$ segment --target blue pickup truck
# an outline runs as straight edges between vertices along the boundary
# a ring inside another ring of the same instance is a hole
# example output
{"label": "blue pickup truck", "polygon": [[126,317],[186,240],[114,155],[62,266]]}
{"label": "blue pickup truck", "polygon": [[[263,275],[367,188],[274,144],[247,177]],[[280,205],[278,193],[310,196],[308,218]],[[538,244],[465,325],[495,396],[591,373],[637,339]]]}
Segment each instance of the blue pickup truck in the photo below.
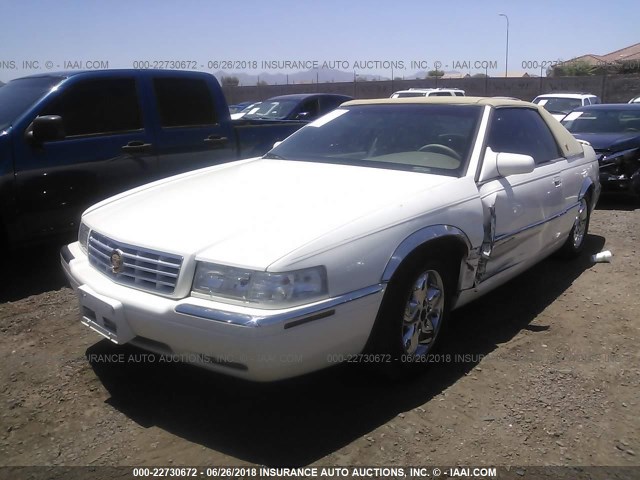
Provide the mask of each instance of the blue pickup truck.
{"label": "blue pickup truck", "polygon": [[[261,155],[306,123],[304,122],[244,122],[240,125],[233,124],[221,87],[213,75],[199,72],[156,70],[105,70],[103,71],[50,73],[13,80],[0,89],[0,243],[11,247],[27,245],[76,229],[82,211],[97,201],[130,188],[161,178],[213,164]],[[220,201],[212,191],[211,208]]]}

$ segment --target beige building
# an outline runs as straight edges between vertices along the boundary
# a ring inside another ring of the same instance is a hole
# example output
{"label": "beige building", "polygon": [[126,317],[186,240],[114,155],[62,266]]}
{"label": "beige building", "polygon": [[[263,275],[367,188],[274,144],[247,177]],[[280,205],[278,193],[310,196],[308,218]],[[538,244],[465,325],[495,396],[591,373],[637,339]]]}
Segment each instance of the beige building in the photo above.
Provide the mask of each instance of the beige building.
{"label": "beige building", "polygon": [[627,62],[636,62],[640,65],[640,43],[626,47],[604,55],[586,54],[569,60],[568,62],[572,62],[583,61],[595,66],[602,66],[622,63]]}

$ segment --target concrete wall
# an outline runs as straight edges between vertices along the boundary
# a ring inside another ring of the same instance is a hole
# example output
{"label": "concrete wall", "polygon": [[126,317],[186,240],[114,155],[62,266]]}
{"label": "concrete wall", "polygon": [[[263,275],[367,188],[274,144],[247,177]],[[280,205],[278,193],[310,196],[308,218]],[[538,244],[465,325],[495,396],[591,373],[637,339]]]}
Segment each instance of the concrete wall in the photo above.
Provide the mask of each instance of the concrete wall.
{"label": "concrete wall", "polygon": [[424,88],[445,87],[462,88],[468,96],[508,96],[530,101],[539,94],[559,92],[584,92],[599,95],[605,103],[625,103],[633,97],[640,94],[640,75],[611,75],[607,76],[562,77],[475,78],[406,80],[330,83],[254,86],[224,87],[225,94],[229,104],[238,103],[244,101],[263,100],[274,96],[293,93],[310,93],[317,92],[345,94],[358,98],[374,98],[389,97],[394,91],[411,88]]}

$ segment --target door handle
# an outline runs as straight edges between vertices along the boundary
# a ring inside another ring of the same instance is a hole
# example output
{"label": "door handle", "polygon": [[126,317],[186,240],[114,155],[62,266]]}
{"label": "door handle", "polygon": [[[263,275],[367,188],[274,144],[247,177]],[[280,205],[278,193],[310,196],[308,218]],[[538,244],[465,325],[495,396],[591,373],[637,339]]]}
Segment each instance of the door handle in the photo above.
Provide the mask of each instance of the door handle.
{"label": "door handle", "polygon": [[554,177],[553,182],[555,187],[560,187],[562,185],[562,181],[560,177]]}
{"label": "door handle", "polygon": [[228,140],[228,138],[223,136],[215,135],[211,135],[204,139],[204,142],[208,144],[213,147],[222,147],[227,144]]}
{"label": "door handle", "polygon": [[121,147],[122,151],[129,153],[145,153],[151,150],[152,144],[148,143],[145,143],[141,141],[131,141],[126,145]]}

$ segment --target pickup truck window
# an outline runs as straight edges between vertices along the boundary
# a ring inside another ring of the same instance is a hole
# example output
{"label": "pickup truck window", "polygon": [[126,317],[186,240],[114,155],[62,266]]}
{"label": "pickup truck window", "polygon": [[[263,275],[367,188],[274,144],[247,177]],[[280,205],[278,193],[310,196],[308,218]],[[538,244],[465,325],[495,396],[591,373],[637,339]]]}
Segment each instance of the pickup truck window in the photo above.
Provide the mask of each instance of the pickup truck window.
{"label": "pickup truck window", "polygon": [[491,122],[488,145],[494,152],[503,152],[523,154],[532,156],[538,165],[561,157],[561,152],[552,134],[538,113],[534,109],[516,108],[499,108],[494,112]]}
{"label": "pickup truck window", "polygon": [[33,77],[14,80],[9,83],[0,89],[0,116],[0,130],[6,128],[32,105],[46,94],[51,88],[60,83],[64,79],[61,77]]}
{"label": "pickup truck window", "polygon": [[135,80],[131,78],[119,78],[117,79],[99,79],[83,81],[70,87],[67,91],[47,105],[40,115],[58,115],[62,117],[66,136],[95,135],[139,130],[143,128],[143,123],[137,96]]}
{"label": "pickup truck window", "polygon": [[340,108],[301,129],[268,153],[266,158],[343,164],[455,176],[460,176],[464,173],[475,137],[482,108],[474,105],[368,105]]}
{"label": "pickup truck window", "polygon": [[206,125],[212,125],[216,123],[213,100],[206,82],[200,79],[178,78],[157,78],[153,81],[160,117],[161,127],[184,127]]}

